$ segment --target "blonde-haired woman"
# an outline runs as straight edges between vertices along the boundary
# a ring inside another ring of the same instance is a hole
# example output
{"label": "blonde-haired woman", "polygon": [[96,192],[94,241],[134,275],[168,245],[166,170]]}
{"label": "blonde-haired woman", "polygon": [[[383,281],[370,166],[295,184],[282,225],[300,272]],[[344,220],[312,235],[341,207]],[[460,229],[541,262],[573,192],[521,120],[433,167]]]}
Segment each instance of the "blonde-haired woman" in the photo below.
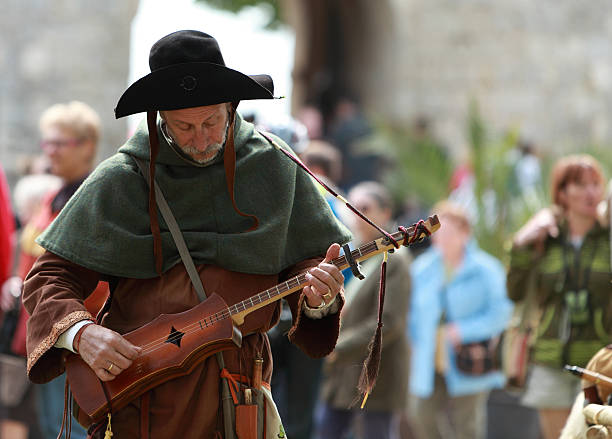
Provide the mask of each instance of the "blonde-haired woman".
{"label": "blonde-haired woman", "polygon": [[437,439],[445,437],[460,439],[483,439],[486,434],[486,402],[490,390],[503,387],[505,379],[500,370],[484,370],[468,372],[458,366],[457,351],[461,345],[489,340],[502,332],[509,319],[512,307],[506,296],[504,267],[497,259],[479,249],[471,234],[470,222],[463,208],[445,200],[431,210],[440,217],[441,227],[432,237],[432,247],[415,260],[411,270],[413,286],[409,324],[412,349],[410,390],[412,397],[411,415],[418,439]]}

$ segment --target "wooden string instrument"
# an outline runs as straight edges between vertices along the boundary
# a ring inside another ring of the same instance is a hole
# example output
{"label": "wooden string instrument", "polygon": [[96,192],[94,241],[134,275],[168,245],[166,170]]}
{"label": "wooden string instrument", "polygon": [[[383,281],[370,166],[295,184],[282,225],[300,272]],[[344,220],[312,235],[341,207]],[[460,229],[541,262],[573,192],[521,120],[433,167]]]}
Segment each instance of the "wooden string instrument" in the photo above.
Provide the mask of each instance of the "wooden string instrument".
{"label": "wooden string instrument", "polygon": [[[98,422],[109,412],[117,411],[142,394],[166,381],[188,374],[206,358],[217,352],[241,346],[242,335],[237,327],[243,324],[246,315],[299,290],[308,284],[304,273],[228,307],[220,296],[213,293],[207,299],[188,311],[175,314],[163,314],[147,324],[123,336],[133,344],[142,347],[142,353],[131,365],[111,381],[102,382],[90,367],[78,355],[70,354],[66,361],[66,372],[72,393],[78,405],[94,422]],[[435,215],[425,221],[407,228],[405,233],[401,231],[391,235],[400,245],[407,245],[436,231],[440,226],[438,219]],[[395,248],[393,243],[385,236],[350,251],[353,259],[358,262]],[[349,263],[344,255],[330,261],[341,270],[347,268]]]}

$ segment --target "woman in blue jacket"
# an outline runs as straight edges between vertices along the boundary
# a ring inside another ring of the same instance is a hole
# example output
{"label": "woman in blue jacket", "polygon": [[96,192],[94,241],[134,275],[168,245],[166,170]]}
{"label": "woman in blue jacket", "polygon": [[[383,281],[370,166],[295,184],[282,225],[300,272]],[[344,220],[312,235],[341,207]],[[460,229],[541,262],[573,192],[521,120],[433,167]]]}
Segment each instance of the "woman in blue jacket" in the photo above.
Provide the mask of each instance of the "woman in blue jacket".
{"label": "woman in blue jacket", "polygon": [[412,300],[409,329],[412,346],[410,391],[412,396],[411,413],[419,439],[448,437],[447,433],[449,428],[453,430],[455,439],[484,439],[486,432],[486,403],[488,394],[491,389],[504,387],[505,378],[500,370],[477,375],[463,373],[457,368],[455,353],[458,345],[486,340],[500,334],[507,325],[513,307],[506,295],[506,275],[502,263],[479,248],[471,237],[469,220],[463,209],[447,200],[437,204],[433,211],[439,216],[442,226],[432,237],[432,247],[414,261],[411,272],[413,285]]}

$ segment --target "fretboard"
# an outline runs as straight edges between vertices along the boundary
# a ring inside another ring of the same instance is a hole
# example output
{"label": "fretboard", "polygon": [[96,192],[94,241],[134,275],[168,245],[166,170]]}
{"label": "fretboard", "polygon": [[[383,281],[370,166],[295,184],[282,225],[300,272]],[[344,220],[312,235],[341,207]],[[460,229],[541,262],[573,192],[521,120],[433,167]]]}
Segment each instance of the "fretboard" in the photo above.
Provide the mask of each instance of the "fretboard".
{"label": "fretboard", "polygon": [[[308,284],[305,274],[301,274],[291,278],[284,282],[259,293],[233,305],[228,308],[229,314],[239,325],[247,314],[280,299],[301,289]],[[396,246],[386,237],[382,237],[363,245],[356,249],[351,251],[352,258],[357,262],[362,261],[381,253],[385,251],[392,251]],[[400,245],[406,245],[409,238],[413,236],[416,224],[407,228],[405,234],[401,231],[395,233],[390,236]],[[416,238],[419,239],[439,228],[439,223],[436,216],[427,219],[424,224],[428,232]],[[343,270],[350,265],[346,257],[344,255],[329,261],[341,270]],[[225,310],[222,317],[220,314],[219,318],[227,318]]]}

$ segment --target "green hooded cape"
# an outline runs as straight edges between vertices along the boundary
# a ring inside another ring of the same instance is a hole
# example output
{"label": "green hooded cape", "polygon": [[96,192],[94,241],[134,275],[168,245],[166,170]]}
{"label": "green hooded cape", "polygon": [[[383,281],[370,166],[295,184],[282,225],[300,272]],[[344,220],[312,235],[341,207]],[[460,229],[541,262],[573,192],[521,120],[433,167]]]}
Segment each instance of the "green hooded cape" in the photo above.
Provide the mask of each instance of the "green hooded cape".
{"label": "green hooded cape", "polygon": [[[257,274],[275,274],[302,260],[324,254],[331,242],[346,243],[350,238],[350,233],[333,215],[329,206],[315,186],[311,177],[275,148],[237,113],[235,131],[236,166],[235,197],[237,205],[242,212],[255,215],[259,218],[259,228],[248,232],[253,220],[241,216],[233,209],[226,185],[225,174],[222,160],[205,167],[194,166],[174,152],[165,140],[158,126],[160,149],[156,164],[156,179],[182,231],[195,264],[214,264],[229,270]],[[156,278],[153,251],[153,240],[148,212],[148,186],[131,155],[149,161],[149,141],[146,123],[142,123],[134,135],[113,156],[101,163],[85,181],[58,216],[37,241],[45,249],[77,264],[107,275],[132,278]],[[163,217],[158,211],[162,240],[164,272],[180,262],[180,257]],[[276,139],[279,145],[288,148],[281,140]]]}

